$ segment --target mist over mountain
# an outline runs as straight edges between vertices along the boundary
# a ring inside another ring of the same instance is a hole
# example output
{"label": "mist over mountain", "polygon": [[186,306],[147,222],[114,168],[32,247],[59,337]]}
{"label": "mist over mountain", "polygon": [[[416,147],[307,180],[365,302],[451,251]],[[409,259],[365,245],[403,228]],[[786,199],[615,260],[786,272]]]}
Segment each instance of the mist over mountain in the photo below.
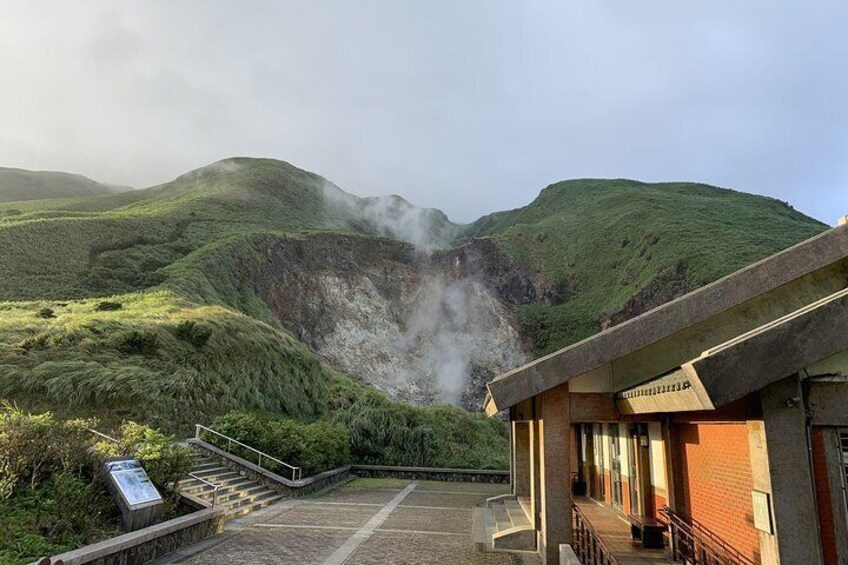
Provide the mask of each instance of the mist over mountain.
{"label": "mist over mountain", "polygon": [[[231,158],[187,173],[165,184],[141,190],[80,196],[76,177],[59,178],[46,199],[0,205],[0,341],[0,395],[27,404],[52,408],[60,402],[97,411],[132,413],[138,403],[125,400],[144,398],[147,417],[176,418],[187,408],[215,415],[230,407],[276,409],[305,415],[325,401],[321,382],[339,373],[412,404],[449,403],[478,408],[488,380],[529,360],[614,325],[826,229],[823,224],[774,199],[693,183],[644,183],[630,180],[574,179],[549,186],[527,207],[488,215],[466,226],[453,223],[439,210],[418,208],[399,196],[359,198],[320,176],[273,159]],[[205,328],[211,337],[199,347],[184,338],[184,324]],[[184,383],[208,381],[206,390],[239,390],[204,399]],[[0,174],[0,195],[14,193],[13,184]],[[116,312],[97,310],[103,300],[122,305]]]}

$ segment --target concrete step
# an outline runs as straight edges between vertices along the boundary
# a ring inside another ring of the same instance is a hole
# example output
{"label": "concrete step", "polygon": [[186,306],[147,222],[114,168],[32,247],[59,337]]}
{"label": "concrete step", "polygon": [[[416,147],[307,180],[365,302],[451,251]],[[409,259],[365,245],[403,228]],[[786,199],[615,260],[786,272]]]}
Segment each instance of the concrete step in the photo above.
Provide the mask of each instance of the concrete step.
{"label": "concrete step", "polygon": [[244,478],[244,476],[237,472],[226,468],[193,473],[204,480],[215,483],[222,483],[237,479]]}
{"label": "concrete step", "polygon": [[253,494],[231,499],[225,502],[222,502],[222,505],[225,509],[228,512],[240,506],[248,506],[254,503],[262,501],[271,498],[278,497],[277,493],[268,489],[263,489],[265,490],[258,491]]}
{"label": "concrete step", "polygon": [[487,507],[473,507],[472,524],[472,538],[475,545],[476,552],[481,553],[492,550],[493,521],[494,519],[491,509]]}
{"label": "concrete step", "polygon": [[501,503],[496,503],[491,506],[491,510],[493,514],[497,531],[503,531],[511,529],[514,525],[505,506]]}
{"label": "concrete step", "polygon": [[517,500],[505,500],[504,505],[510,517],[513,526],[530,526],[530,522],[529,518],[525,513],[523,509],[520,505]]}
{"label": "concrete step", "polygon": [[233,519],[237,517],[242,516],[251,512],[268,506],[283,499],[283,495],[276,494],[276,495],[256,501],[246,505],[236,507],[225,514],[226,519]]}
{"label": "concrete step", "polygon": [[[207,496],[211,498],[212,494],[215,490],[214,486],[209,485],[193,479],[189,479],[186,483],[181,481],[180,488],[181,492],[203,498]],[[238,492],[243,489],[255,486],[255,482],[245,478],[242,478],[220,483],[213,483],[219,485],[218,491],[219,495],[226,495],[231,493]]]}
{"label": "concrete step", "polygon": [[254,496],[268,489],[262,485],[254,483],[254,484],[245,486],[245,487],[221,494],[220,490],[218,499],[220,503],[227,502],[237,498],[248,497]]}

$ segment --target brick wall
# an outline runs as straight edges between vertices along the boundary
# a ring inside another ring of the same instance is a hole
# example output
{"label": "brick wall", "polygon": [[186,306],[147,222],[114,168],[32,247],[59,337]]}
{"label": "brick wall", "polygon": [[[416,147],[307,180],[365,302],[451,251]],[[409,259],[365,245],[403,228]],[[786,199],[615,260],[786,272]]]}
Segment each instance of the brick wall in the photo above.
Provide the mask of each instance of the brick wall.
{"label": "brick wall", "polygon": [[681,511],[699,522],[735,548],[755,561],[759,561],[759,544],[757,532],[753,525],[753,513],[751,493],[753,486],[749,451],[747,426],[743,423],[722,424],[701,423],[675,425],[673,431],[678,443],[677,453],[681,461],[675,463],[674,468],[680,470],[683,489],[683,500],[677,502]]}
{"label": "brick wall", "polygon": [[834,515],[830,490],[829,486],[828,467],[824,444],[824,437],[821,429],[814,427],[812,431],[812,446],[813,468],[820,527],[823,554],[825,563],[839,563],[839,556],[837,546],[835,528],[833,521]]}

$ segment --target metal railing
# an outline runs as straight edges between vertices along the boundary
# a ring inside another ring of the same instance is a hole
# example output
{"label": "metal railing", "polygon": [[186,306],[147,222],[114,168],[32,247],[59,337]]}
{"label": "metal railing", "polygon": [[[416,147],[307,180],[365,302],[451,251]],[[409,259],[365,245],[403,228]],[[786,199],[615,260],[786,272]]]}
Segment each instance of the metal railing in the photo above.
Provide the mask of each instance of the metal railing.
{"label": "metal railing", "polygon": [[272,470],[262,466],[263,460],[270,461],[288,470],[291,474],[291,480],[299,480],[302,476],[302,469],[291,465],[228,436],[200,424],[196,424],[196,430],[195,439],[202,440],[202,433],[207,432],[226,441],[226,451],[230,453],[234,444],[256,455],[257,457],[256,465],[263,469]]}
{"label": "metal railing", "polygon": [[213,487],[212,498],[212,507],[213,509],[218,505],[219,489],[223,486],[220,484],[214,483],[207,480],[201,477],[194,473],[188,473],[189,477],[198,481],[208,486]]}
{"label": "metal railing", "polygon": [[619,565],[619,561],[615,558],[577,505],[572,503],[573,544],[572,548],[583,565]]}
{"label": "metal railing", "polygon": [[710,530],[695,520],[682,517],[666,506],[659,508],[659,514],[669,527],[672,557],[676,560],[682,560],[691,565],[755,565],[754,561],[741,553]]}

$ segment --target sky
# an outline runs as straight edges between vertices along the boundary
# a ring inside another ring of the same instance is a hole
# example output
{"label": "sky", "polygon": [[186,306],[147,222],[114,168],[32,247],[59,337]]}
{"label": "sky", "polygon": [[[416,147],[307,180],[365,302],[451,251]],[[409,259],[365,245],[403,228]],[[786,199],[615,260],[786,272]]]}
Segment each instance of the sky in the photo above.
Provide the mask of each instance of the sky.
{"label": "sky", "polygon": [[187,171],[230,156],[274,157],[318,173],[358,195],[400,194],[419,205],[441,208],[455,221],[470,221],[485,213],[526,205],[547,184],[572,177],[633,178],[646,181],[697,181],[776,197],[831,225],[848,210],[848,4],[843,0],[800,2],[796,0],[630,1],[372,0],[242,1],[187,0],[103,1],[3,0],[0,4],[0,166],[77,172],[104,182],[142,187],[162,183]]}

